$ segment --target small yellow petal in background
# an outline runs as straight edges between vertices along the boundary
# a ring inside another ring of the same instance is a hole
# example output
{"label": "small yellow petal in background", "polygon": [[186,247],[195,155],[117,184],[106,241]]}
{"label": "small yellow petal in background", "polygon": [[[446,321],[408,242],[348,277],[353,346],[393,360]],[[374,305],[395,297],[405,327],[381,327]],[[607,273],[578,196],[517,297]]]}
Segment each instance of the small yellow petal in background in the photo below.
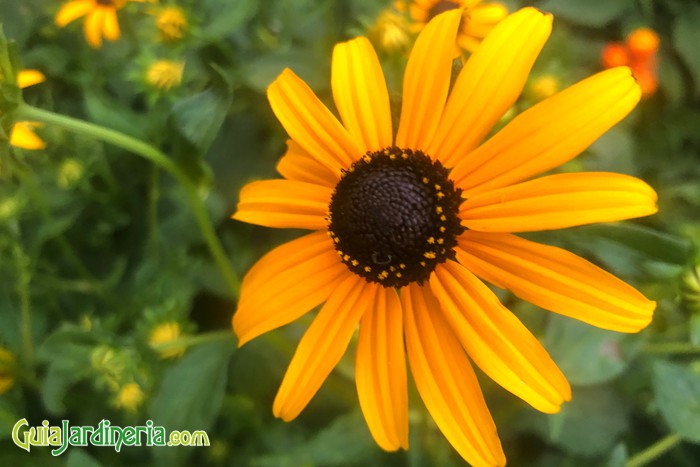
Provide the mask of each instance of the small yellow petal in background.
{"label": "small yellow petal in background", "polygon": [[390,103],[384,75],[378,58],[374,49],[366,37],[359,37],[350,41],[336,45],[333,52],[331,81],[334,99],[345,126],[357,143],[362,152],[379,150],[391,146],[393,141]]}
{"label": "small yellow petal in background", "polygon": [[520,298],[548,310],[571,317],[601,328],[622,332],[637,332],[650,323],[656,302],[648,300],[639,292],[616,277],[582,258],[563,249],[536,243],[510,234],[488,233],[467,231],[459,239],[457,258],[465,267],[483,279],[497,286],[511,291]]}
{"label": "small yellow petal in background", "polygon": [[356,359],[356,384],[361,408],[373,437],[379,446],[388,451],[394,451],[400,448],[408,449],[408,410],[407,379],[401,303],[394,288],[376,287],[376,294],[369,309],[361,320]]}
{"label": "small yellow petal in background", "polygon": [[501,3],[494,2],[492,3],[481,3],[476,5],[468,10],[466,19],[462,28],[462,32],[470,36],[478,37],[482,38],[487,36],[497,24],[505,18],[508,14],[508,9]]}
{"label": "small yellow petal in background", "polygon": [[44,82],[46,79],[45,75],[38,70],[26,69],[19,72],[17,76],[17,83],[18,87],[23,89],[30,86]]}
{"label": "small yellow petal in background", "polygon": [[87,43],[94,48],[100,48],[102,44],[103,23],[105,15],[105,10],[102,8],[97,8],[88,15],[84,23],[84,33]]}
{"label": "small yellow petal in background", "polygon": [[300,341],[273,403],[273,412],[275,416],[287,421],[294,419],[304,408],[313,397],[332,370],[340,360],[351,340],[359,321],[369,305],[378,285],[368,283],[357,275],[350,274],[334,290]]}
{"label": "small yellow petal in background", "polygon": [[583,172],[552,175],[483,193],[467,199],[460,207],[460,215],[463,225],[472,230],[488,232],[524,232],[556,229],[601,222],[608,222],[645,216],[653,214],[658,211],[656,192],[642,180],[622,174],[597,172]]}
{"label": "small yellow petal in background", "polygon": [[66,3],[60,8],[56,15],[55,20],[56,26],[63,27],[78,18],[86,15],[95,8],[95,2],[92,0],[74,0]]}
{"label": "small yellow petal in background", "polygon": [[341,168],[349,168],[351,164],[361,156],[361,151],[355,143],[349,133],[323,103],[318,99],[309,86],[290,70],[286,68],[275,81],[268,87],[267,96],[273,111],[290,136],[294,140],[307,152],[322,164],[339,176]]}
{"label": "small yellow petal in background", "polygon": [[462,347],[439,310],[440,306],[428,288],[413,283],[402,290],[401,297],[405,319],[406,345],[412,374],[422,400],[437,425],[450,443],[465,460],[474,466],[504,466],[506,462],[494,422],[487,407],[476,377]]}
{"label": "small yellow petal in background", "polygon": [[297,228],[314,230],[325,229],[327,225],[326,216],[332,192],[331,188],[315,184],[286,180],[266,180],[249,183],[242,188],[236,213],[231,217],[241,221],[270,227],[287,228]]}
{"label": "small yellow petal in background", "polygon": [[316,232],[299,238],[284,244],[270,251],[252,267],[243,280],[238,308],[233,317],[233,328],[239,340],[239,346],[264,333],[293,321],[300,317],[327,299],[343,278],[351,274],[339,259],[329,238],[324,232]]}
{"label": "small yellow petal in background", "polygon": [[105,9],[103,27],[104,36],[107,40],[111,41],[115,41],[119,39],[120,35],[120,30],[117,18],[117,14],[115,9]]}
{"label": "small yellow petal in background", "polygon": [[599,73],[568,88],[541,102],[519,115],[493,137],[469,154],[461,158],[452,171],[452,177],[458,186],[463,189],[467,197],[485,191],[519,182],[558,166],[574,158],[610,128],[621,120],[635,107],[641,96],[641,90],[627,67],[619,67]]}
{"label": "small yellow petal in background", "polygon": [[44,149],[46,146],[45,142],[37,136],[33,129],[42,125],[40,122],[34,122],[20,121],[15,123],[12,129],[10,137],[10,144],[13,146],[25,149],[34,150]]}
{"label": "small yellow petal in background", "polygon": [[463,266],[453,261],[447,261],[437,267],[430,280],[430,286],[453,330],[470,357],[493,380],[537,409],[546,413],[557,413],[563,402],[571,399],[571,389],[565,377],[539,342],[515,316],[503,306],[491,290]]}
{"label": "small yellow petal in background", "polygon": [[417,39],[409,58],[404,75],[402,108],[396,141],[396,146],[423,150],[427,150],[436,130],[443,111],[450,84],[455,42],[462,12],[460,8],[439,15],[428,24]]}
{"label": "small yellow petal in background", "polygon": [[521,92],[536,58],[544,45],[551,31],[552,17],[544,14],[533,8],[525,8],[499,23],[469,59],[456,80],[440,122],[437,132],[428,149],[429,153],[448,166],[453,166],[479,144],[496,123],[517,99]]}
{"label": "small yellow petal in background", "polygon": [[279,174],[288,180],[292,180],[297,181],[316,184],[332,188],[338,183],[339,177],[325,166],[321,164],[293,140],[287,140],[287,151],[278,163],[276,168]]}

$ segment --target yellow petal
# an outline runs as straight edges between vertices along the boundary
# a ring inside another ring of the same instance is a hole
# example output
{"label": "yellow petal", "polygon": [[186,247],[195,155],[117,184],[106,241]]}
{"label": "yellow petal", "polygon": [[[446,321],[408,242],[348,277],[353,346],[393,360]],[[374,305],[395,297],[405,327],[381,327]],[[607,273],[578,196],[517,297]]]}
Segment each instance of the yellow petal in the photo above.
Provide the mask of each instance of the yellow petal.
{"label": "yellow petal", "polygon": [[379,446],[388,451],[394,451],[400,448],[408,449],[408,412],[407,379],[403,333],[402,308],[397,294],[394,288],[377,287],[372,305],[361,320],[356,359],[356,383],[360,405],[372,435]]}
{"label": "yellow petal", "polygon": [[462,347],[439,310],[439,304],[427,288],[413,283],[402,290],[401,297],[405,319],[406,344],[411,370],[419,393],[434,421],[450,443],[465,460],[475,466],[505,466],[505,458],[495,426],[485,402],[475,375]]}
{"label": "yellow petal", "polygon": [[105,15],[105,11],[104,8],[97,8],[88,15],[84,24],[84,33],[87,43],[94,48],[100,48],[102,44],[102,37],[103,23]]}
{"label": "yellow petal", "polygon": [[508,15],[508,10],[503,4],[495,3],[482,3],[477,5],[467,12],[467,18],[463,25],[462,30],[464,33],[475,37],[486,37],[496,25]]}
{"label": "yellow petal", "polygon": [[345,126],[356,142],[362,152],[379,150],[391,146],[393,141],[390,105],[386,83],[380,63],[375,51],[368,39],[364,37],[359,37],[350,41],[336,45],[333,52],[331,81],[334,99]]}
{"label": "yellow petal", "polygon": [[513,104],[520,94],[535,60],[545,43],[551,31],[552,17],[544,14],[533,8],[525,8],[511,15],[499,23],[471,56],[455,82],[435,137],[430,145],[429,153],[448,166],[454,165],[478,145],[502,116]]}
{"label": "yellow petal", "polygon": [[112,8],[107,8],[109,9],[105,9],[105,13],[103,25],[104,36],[107,40],[112,41],[116,41],[120,36],[120,30],[117,18],[116,10]]}
{"label": "yellow petal", "polygon": [[484,144],[460,160],[454,168],[451,175],[456,184],[464,190],[467,197],[489,190],[509,185],[532,177],[562,164],[577,156],[606,131],[627,115],[639,101],[641,92],[629,69],[624,66],[604,71],[574,85],[526,110]]}
{"label": "yellow petal", "polygon": [[241,189],[237,212],[231,217],[241,221],[270,227],[318,230],[327,228],[326,215],[332,192],[331,188],[309,183],[286,180],[266,180],[249,183]]}
{"label": "yellow petal", "polygon": [[305,83],[289,69],[285,69],[280,75],[268,88],[267,93],[271,108],[291,138],[320,163],[328,168],[339,177],[341,167],[346,169],[361,156],[361,151],[357,146],[348,132]]}
{"label": "yellow petal", "polygon": [[18,73],[17,78],[17,83],[18,87],[22,89],[45,81],[46,79],[45,75],[39,71],[31,69],[22,70]]}
{"label": "yellow petal", "polygon": [[55,19],[55,24],[59,27],[63,27],[78,18],[86,15],[95,8],[95,2],[92,0],[74,0],[63,4],[57,13]]}
{"label": "yellow petal", "polygon": [[648,300],[639,292],[614,276],[582,258],[562,249],[533,242],[508,234],[486,233],[467,231],[459,239],[457,258],[465,267],[483,279],[499,287],[508,289],[521,298],[545,309],[571,317],[602,328],[622,332],[636,332],[649,325],[656,303]]}
{"label": "yellow petal", "polygon": [[337,286],[341,279],[349,274],[347,268],[339,259],[330,240],[325,233],[316,232],[284,244],[269,252],[252,267],[243,280],[238,308],[233,318],[233,327],[241,345],[264,333],[293,321],[324,301]]}
{"label": "yellow petal", "polygon": [[590,172],[559,174],[544,177],[515,185],[486,192],[469,198],[461,205],[460,214],[463,225],[470,229],[488,232],[523,232],[556,229],[601,222],[608,222],[651,215],[657,211],[657,195],[651,187],[639,179],[622,174]]}
{"label": "yellow petal", "polygon": [[571,389],[564,376],[538,341],[514,315],[503,306],[493,292],[463,266],[453,261],[448,261],[437,267],[430,280],[430,286],[453,330],[473,361],[496,382],[540,411],[547,413],[559,412],[561,404],[571,398]]}
{"label": "yellow petal", "polygon": [[358,276],[350,273],[334,290],[302,338],[291,361],[273,404],[273,412],[275,416],[287,421],[294,419],[310,401],[342,356],[346,349],[364,312],[369,306],[377,285],[368,283]]}
{"label": "yellow petal", "polygon": [[436,131],[445,103],[449,89],[454,55],[454,46],[462,12],[460,8],[439,15],[429,22],[418,37],[410,55],[404,75],[402,108],[400,122],[396,139],[396,145],[403,148],[408,148],[426,150]]}
{"label": "yellow petal", "polygon": [[33,122],[19,121],[14,124],[11,131],[10,140],[10,145],[24,149],[35,150],[45,149],[46,145],[42,139],[37,136],[33,129],[33,127],[41,125],[37,122]]}
{"label": "yellow petal", "polygon": [[288,180],[291,180],[316,184],[333,188],[339,181],[338,176],[321,164],[304,150],[300,145],[293,140],[287,140],[287,152],[280,160],[276,168],[281,175]]}

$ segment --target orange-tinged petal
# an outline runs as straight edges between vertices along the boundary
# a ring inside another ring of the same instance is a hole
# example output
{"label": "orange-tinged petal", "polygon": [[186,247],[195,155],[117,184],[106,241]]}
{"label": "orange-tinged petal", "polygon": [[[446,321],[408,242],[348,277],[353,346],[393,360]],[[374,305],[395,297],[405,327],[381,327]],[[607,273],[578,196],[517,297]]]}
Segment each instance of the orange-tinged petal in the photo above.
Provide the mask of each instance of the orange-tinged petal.
{"label": "orange-tinged petal", "polygon": [[104,36],[107,40],[111,41],[115,41],[119,39],[120,35],[120,30],[117,18],[117,14],[115,9],[111,8],[105,10],[105,14],[104,18],[103,27]]}
{"label": "orange-tinged petal", "polygon": [[437,267],[430,280],[430,286],[453,330],[471,358],[483,371],[499,384],[545,414],[559,412],[561,404],[571,398],[571,389],[564,376],[538,341],[516,317],[501,304],[493,292],[477,278],[461,265],[453,261],[448,261]]}
{"label": "orange-tinged petal", "polygon": [[42,125],[37,122],[19,121],[13,125],[10,136],[10,144],[13,146],[25,149],[34,150],[40,150],[45,148],[46,146],[45,142],[33,131],[33,128]]}
{"label": "orange-tinged petal", "polygon": [[357,143],[362,152],[379,150],[391,146],[393,141],[392,132],[392,124],[389,97],[383,72],[375,51],[368,39],[364,37],[359,37],[350,41],[336,45],[333,51],[331,81],[334,99],[345,126]]}
{"label": "orange-tinged petal", "polygon": [[401,297],[405,319],[406,344],[411,370],[418,390],[422,399],[435,422],[450,443],[465,460],[475,466],[505,465],[505,458],[495,426],[485,402],[475,375],[462,347],[439,310],[440,306],[428,288],[413,283],[402,290]]}
{"label": "orange-tinged petal", "polygon": [[294,419],[309,402],[341,358],[347,347],[363,314],[368,307],[378,285],[368,283],[358,276],[350,273],[334,290],[302,338],[291,361],[273,404],[273,412],[275,416],[287,421]]}
{"label": "orange-tinged petal", "polygon": [[249,183],[241,189],[237,211],[232,217],[241,221],[269,227],[288,228],[297,228],[315,230],[325,229],[327,225],[325,218],[332,193],[331,188],[315,184],[286,180],[263,180]]}
{"label": "orange-tinged petal", "polygon": [[544,14],[533,8],[525,8],[509,16],[497,25],[469,59],[455,82],[436,134],[427,151],[446,165],[451,166],[464,157],[479,144],[495,124],[517,99],[521,92],[536,58],[544,45],[551,31],[552,17]]}
{"label": "orange-tinged petal", "polygon": [[285,178],[289,180],[311,183],[333,188],[338,183],[339,179],[337,175],[320,163],[304,150],[299,144],[292,140],[287,140],[287,152],[280,160],[276,168],[278,172]]}
{"label": "orange-tinged petal", "polygon": [[95,8],[95,4],[94,0],[74,0],[66,3],[60,8],[55,17],[55,24],[59,27],[63,27],[78,18],[86,15]]}
{"label": "orange-tinged petal", "polygon": [[467,17],[462,27],[462,31],[466,34],[476,37],[486,37],[493,28],[508,15],[508,9],[502,4],[496,2],[492,3],[482,3],[477,5],[466,13]]}
{"label": "orange-tinged petal", "polygon": [[339,176],[341,167],[346,169],[361,156],[361,152],[346,129],[317,97],[304,81],[303,81],[289,69],[285,69],[280,75],[268,88],[267,93],[269,101],[273,111],[292,139],[319,162]]}
{"label": "orange-tinged petal", "polygon": [[403,332],[402,308],[398,296],[394,288],[376,287],[376,293],[370,309],[366,312],[361,320],[356,359],[356,380],[359,402],[371,433],[379,446],[388,451],[394,451],[400,448],[408,449],[408,411],[407,378]]}
{"label": "orange-tinged petal", "polygon": [[332,243],[325,233],[316,232],[284,244],[270,251],[252,267],[243,280],[238,308],[233,317],[233,327],[241,345],[266,332],[294,321],[313,308],[326,300],[341,280],[349,274],[346,266],[340,262]]}
{"label": "orange-tinged petal", "polygon": [[464,190],[467,197],[489,190],[509,185],[524,180],[558,166],[577,156],[606,131],[621,120],[635,107],[641,96],[641,92],[628,67],[620,67],[601,72],[562,91],[530,108],[515,118],[492,138],[459,161],[454,168],[451,175],[456,184]]}
{"label": "orange-tinged petal", "polygon": [[621,174],[588,172],[557,174],[486,192],[469,198],[461,205],[460,214],[463,225],[470,229],[488,232],[523,232],[556,229],[601,222],[608,222],[650,215],[657,211],[657,194],[649,185],[637,178]]}
{"label": "orange-tinged petal", "polygon": [[426,150],[436,131],[445,103],[450,85],[452,65],[454,57],[454,46],[462,12],[460,8],[442,14],[431,20],[418,37],[410,55],[404,75],[402,108],[396,143],[398,147]]}
{"label": "orange-tinged petal", "polygon": [[45,75],[39,71],[31,69],[22,70],[18,73],[17,78],[17,86],[22,89],[45,81],[46,79]]}
{"label": "orange-tinged petal", "polygon": [[102,44],[102,33],[105,14],[105,8],[97,8],[88,15],[84,23],[84,33],[87,43],[94,48],[99,48]]}
{"label": "orange-tinged petal", "polygon": [[509,234],[486,233],[467,231],[459,239],[457,258],[465,267],[483,279],[499,287],[508,289],[521,298],[545,309],[577,319],[601,328],[622,332],[637,332],[649,324],[656,304],[646,298],[639,292],[619,279],[584,259],[565,250],[532,242]]}

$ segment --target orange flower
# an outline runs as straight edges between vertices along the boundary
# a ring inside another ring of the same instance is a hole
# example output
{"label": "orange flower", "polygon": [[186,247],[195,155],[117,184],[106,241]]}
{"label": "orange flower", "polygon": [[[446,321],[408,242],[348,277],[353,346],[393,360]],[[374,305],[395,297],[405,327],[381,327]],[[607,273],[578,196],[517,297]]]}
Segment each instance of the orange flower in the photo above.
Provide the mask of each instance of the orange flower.
{"label": "orange flower", "polygon": [[568,251],[521,238],[514,233],[554,229],[647,216],[657,211],[655,191],[638,178],[612,173],[569,173],[540,176],[575,157],[636,107],[641,92],[628,67],[610,69],[580,82],[529,108],[484,142],[499,119],[516,102],[534,62],[551,32],[551,16],[527,7],[501,21],[468,60],[452,84],[453,46],[462,18],[462,10],[451,10],[432,19],[419,35],[406,65],[400,121],[394,136],[390,100],[380,62],[370,42],[363,36],[335,46],[332,59],[331,86],[340,121],[289,68],[268,87],[269,105],[289,135],[288,151],[276,167],[284,179],[255,181],[242,188],[235,219],[268,227],[309,229],[313,232],[271,250],[245,276],[232,325],[241,345],[266,332],[292,322],[319,305],[323,305],[299,343],[274,402],[273,414],[289,422],[307,405],[347,349],[359,324],[355,375],[360,406],[375,441],[385,450],[408,449],[408,402],[406,352],[417,390],[440,430],[462,457],[473,465],[505,465],[505,455],[470,361],[503,387],[544,413],[555,413],[572,396],[569,383],[541,344],[482,281],[487,281],[541,307],[606,329],[635,333],[649,324],[655,305],[635,289],[586,260]]}
{"label": "orange flower", "polygon": [[86,40],[91,47],[96,48],[101,47],[103,38],[109,41],[116,41],[120,36],[120,30],[117,18],[117,11],[121,9],[129,2],[145,2],[154,0],[71,0],[64,4],[57,13],[55,19],[56,26],[63,27],[77,19],[82,17],[86,17],[84,25],[84,33]]}
{"label": "orange flower", "polygon": [[607,44],[602,51],[601,61],[604,68],[612,68],[618,66],[625,65],[630,67],[641,88],[644,97],[652,96],[658,88],[657,68],[658,64],[657,54],[660,40],[657,34],[651,28],[637,28],[627,36],[624,44],[616,42]]}

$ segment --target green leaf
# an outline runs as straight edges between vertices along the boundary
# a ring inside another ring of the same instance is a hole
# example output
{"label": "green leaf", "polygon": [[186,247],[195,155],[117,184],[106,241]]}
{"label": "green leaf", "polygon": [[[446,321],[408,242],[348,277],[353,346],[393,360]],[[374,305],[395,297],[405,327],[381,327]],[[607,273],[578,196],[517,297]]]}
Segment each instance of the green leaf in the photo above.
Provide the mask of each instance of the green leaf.
{"label": "green leaf", "polygon": [[653,385],[657,404],[663,417],[673,431],[690,441],[700,442],[700,374],[694,373],[684,366],[664,361],[657,361],[653,368]]}
{"label": "green leaf", "polygon": [[552,316],[546,332],[545,345],[560,368],[573,385],[589,385],[605,382],[617,376],[627,368],[630,356],[621,345],[624,335],[619,333],[599,329],[572,319],[558,316]]}
{"label": "green leaf", "polygon": [[227,114],[232,102],[232,93],[223,85],[217,85],[209,88],[200,93],[178,101],[172,108],[172,117],[176,127],[186,139],[191,144],[197,149],[200,155],[206,152],[216,136]]}
{"label": "green leaf", "polygon": [[627,449],[625,445],[621,443],[616,446],[611,453],[606,462],[605,467],[625,467],[629,458]]}
{"label": "green leaf", "polygon": [[679,15],[676,21],[673,31],[673,40],[677,51],[691,72],[695,83],[695,88],[696,96],[700,91],[700,47],[697,46],[700,44],[700,29],[697,27],[700,22],[700,9],[697,5],[689,4],[683,15]]}
{"label": "green leaf", "polygon": [[10,402],[7,397],[0,397],[0,441],[10,437],[14,426],[17,421],[22,418],[16,406],[17,405]]}
{"label": "green leaf", "polygon": [[102,464],[90,455],[84,450],[76,447],[74,447],[69,450],[66,461],[66,467],[101,467]]}
{"label": "green leaf", "polygon": [[561,16],[571,22],[587,26],[596,27],[601,27],[605,25],[623,14],[627,8],[634,5],[634,0],[596,0],[580,1],[570,0],[566,1],[558,0],[545,0],[539,7],[541,10],[553,13],[555,17]]}
{"label": "green leaf", "polygon": [[128,110],[128,106],[122,105],[117,101],[113,99],[108,99],[107,96],[98,94],[94,92],[85,92],[85,105],[87,114],[92,122],[96,123],[111,129],[116,130],[137,138],[142,139],[146,136],[147,132],[146,130],[148,121],[142,116]]}
{"label": "green leaf", "polygon": [[200,6],[201,10],[206,12],[207,21],[203,28],[202,33],[203,37],[212,41],[222,39],[230,35],[256,15],[260,4],[257,0],[237,0],[233,3],[226,0],[204,0]]}
{"label": "green leaf", "polygon": [[700,313],[695,312],[690,316],[689,325],[690,343],[694,346],[700,346]]}

